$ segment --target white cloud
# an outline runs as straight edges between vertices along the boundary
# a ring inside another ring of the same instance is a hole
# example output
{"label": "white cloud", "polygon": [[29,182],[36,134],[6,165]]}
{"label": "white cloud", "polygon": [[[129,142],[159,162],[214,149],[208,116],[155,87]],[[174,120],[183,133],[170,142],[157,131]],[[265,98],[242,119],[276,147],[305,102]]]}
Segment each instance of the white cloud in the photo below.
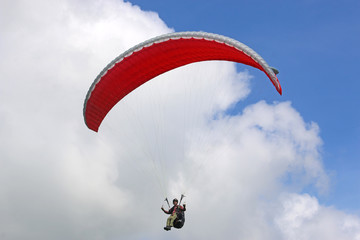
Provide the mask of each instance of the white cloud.
{"label": "white cloud", "polygon": [[300,194],[288,194],[281,199],[282,207],[276,218],[276,222],[284,236],[284,238],[290,240],[294,239],[298,240],[319,238],[324,239],[360,239],[360,220],[357,216],[348,215],[331,207],[326,207],[319,205],[317,199],[306,194],[298,195]]}
{"label": "white cloud", "polygon": [[[126,49],[148,38],[171,31],[156,13],[143,11],[129,3],[113,1],[1,1],[0,6],[0,52],[0,70],[2,74],[0,93],[0,233],[1,239],[165,239],[169,237],[177,239],[205,238],[209,239],[234,238],[257,239],[359,239],[359,218],[321,205],[314,196],[295,194],[314,184],[319,192],[327,192],[329,180],[321,163],[319,128],[315,123],[306,123],[289,102],[269,104],[263,101],[244,108],[243,112],[230,116],[223,112],[238,101],[243,101],[250,92],[250,75],[246,72],[237,72],[234,64],[222,62],[208,62],[189,65],[162,75],[140,88],[117,105],[107,117],[97,134],[87,129],[82,118],[82,103],[91,82],[106,64]],[[188,208],[186,224],[182,231],[163,232],[162,227],[167,217],[161,213],[159,204],[163,196],[176,197],[186,189]]]}

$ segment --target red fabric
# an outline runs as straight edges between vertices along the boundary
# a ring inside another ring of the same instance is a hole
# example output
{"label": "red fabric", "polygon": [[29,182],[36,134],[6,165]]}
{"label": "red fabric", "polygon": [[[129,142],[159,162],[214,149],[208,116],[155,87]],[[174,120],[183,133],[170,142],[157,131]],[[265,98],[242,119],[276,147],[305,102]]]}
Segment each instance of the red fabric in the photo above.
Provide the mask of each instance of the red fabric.
{"label": "red fabric", "polygon": [[160,43],[156,43],[137,52],[125,58],[106,73],[96,85],[86,103],[85,116],[86,123],[89,128],[97,132],[100,125],[107,114],[115,104],[132,91],[144,83],[157,76],[172,69],[191,63],[208,60],[224,60],[238,62],[255,67],[266,73],[262,67],[250,57],[239,50],[226,44],[204,39],[171,39]]}

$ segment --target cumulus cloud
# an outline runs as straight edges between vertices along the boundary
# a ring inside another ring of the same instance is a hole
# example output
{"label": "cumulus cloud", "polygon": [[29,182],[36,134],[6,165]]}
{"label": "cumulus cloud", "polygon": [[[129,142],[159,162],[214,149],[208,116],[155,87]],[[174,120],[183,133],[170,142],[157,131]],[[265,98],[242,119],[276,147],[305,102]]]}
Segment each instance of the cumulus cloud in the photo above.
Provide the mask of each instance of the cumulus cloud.
{"label": "cumulus cloud", "polygon": [[277,214],[275,221],[285,238],[290,240],[295,239],[312,239],[316,238],[329,239],[360,239],[360,220],[357,216],[348,215],[331,207],[321,206],[316,198],[312,197],[307,194],[288,194],[281,198],[281,207]]}
{"label": "cumulus cloud", "polygon": [[[3,239],[166,239],[170,237],[174,239],[313,239],[359,239],[359,218],[320,204],[316,197],[299,193],[311,185],[320,193],[328,191],[329,179],[323,167],[320,153],[322,144],[317,123],[306,123],[289,102],[269,103],[262,101],[249,106],[245,106],[251,85],[251,75],[247,72],[237,72],[235,64],[223,62],[210,62],[194,64],[163,74],[128,96],[107,116],[97,135],[86,128],[82,118],[82,104],[92,80],[110,61],[125,50],[142,41],[157,35],[173,31],[153,12],[146,12],[128,2],[116,1],[40,1],[1,1],[0,6],[0,70],[2,74],[0,94],[0,235]],[[178,197],[181,192],[186,192],[188,205],[186,224],[182,231],[163,232],[162,227],[166,217],[159,211],[163,197]],[[227,114],[239,100],[244,107],[241,112]]]}

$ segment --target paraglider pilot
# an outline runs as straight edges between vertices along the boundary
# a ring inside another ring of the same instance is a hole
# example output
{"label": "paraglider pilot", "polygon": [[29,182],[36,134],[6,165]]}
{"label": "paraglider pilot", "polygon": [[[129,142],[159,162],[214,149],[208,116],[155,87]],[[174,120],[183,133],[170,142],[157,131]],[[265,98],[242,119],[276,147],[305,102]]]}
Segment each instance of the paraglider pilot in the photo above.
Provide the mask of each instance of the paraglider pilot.
{"label": "paraglider pilot", "polygon": [[183,204],[183,206],[179,205],[178,206],[178,201],[176,198],[172,200],[174,201],[173,202],[174,206],[167,211],[162,207],[160,208],[167,214],[171,214],[168,218],[167,220],[166,227],[163,228],[167,231],[171,230],[171,227],[174,227],[174,221],[175,221],[177,217],[177,213],[180,211],[186,211],[186,204]]}

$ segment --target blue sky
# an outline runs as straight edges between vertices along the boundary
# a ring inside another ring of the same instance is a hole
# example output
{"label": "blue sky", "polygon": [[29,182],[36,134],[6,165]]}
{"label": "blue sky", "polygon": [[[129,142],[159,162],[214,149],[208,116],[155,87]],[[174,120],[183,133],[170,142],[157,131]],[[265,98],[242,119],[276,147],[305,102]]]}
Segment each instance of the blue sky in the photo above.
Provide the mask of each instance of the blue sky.
{"label": "blue sky", "polygon": [[[323,140],[323,159],[326,170],[332,175],[331,190],[327,196],[322,196],[320,200],[329,205],[335,205],[344,210],[360,212],[360,189],[358,185],[360,181],[360,111],[358,105],[360,103],[358,66],[360,54],[359,44],[360,40],[360,2],[355,0],[337,1],[314,0],[300,1],[261,1],[257,0],[237,1],[223,0],[219,1],[187,0],[182,1],[134,0],[130,2],[138,6],[142,9],[156,12],[167,25],[177,31],[204,31],[217,33],[232,37],[246,44],[260,53],[269,64],[278,68],[281,72],[278,76],[283,88],[283,96],[274,96],[272,86],[259,84],[253,80],[252,95],[246,100],[251,103],[263,98],[270,102],[289,100],[307,122],[313,121],[319,124],[320,130],[320,135]],[[252,69],[251,74],[262,78],[261,74]]]}

